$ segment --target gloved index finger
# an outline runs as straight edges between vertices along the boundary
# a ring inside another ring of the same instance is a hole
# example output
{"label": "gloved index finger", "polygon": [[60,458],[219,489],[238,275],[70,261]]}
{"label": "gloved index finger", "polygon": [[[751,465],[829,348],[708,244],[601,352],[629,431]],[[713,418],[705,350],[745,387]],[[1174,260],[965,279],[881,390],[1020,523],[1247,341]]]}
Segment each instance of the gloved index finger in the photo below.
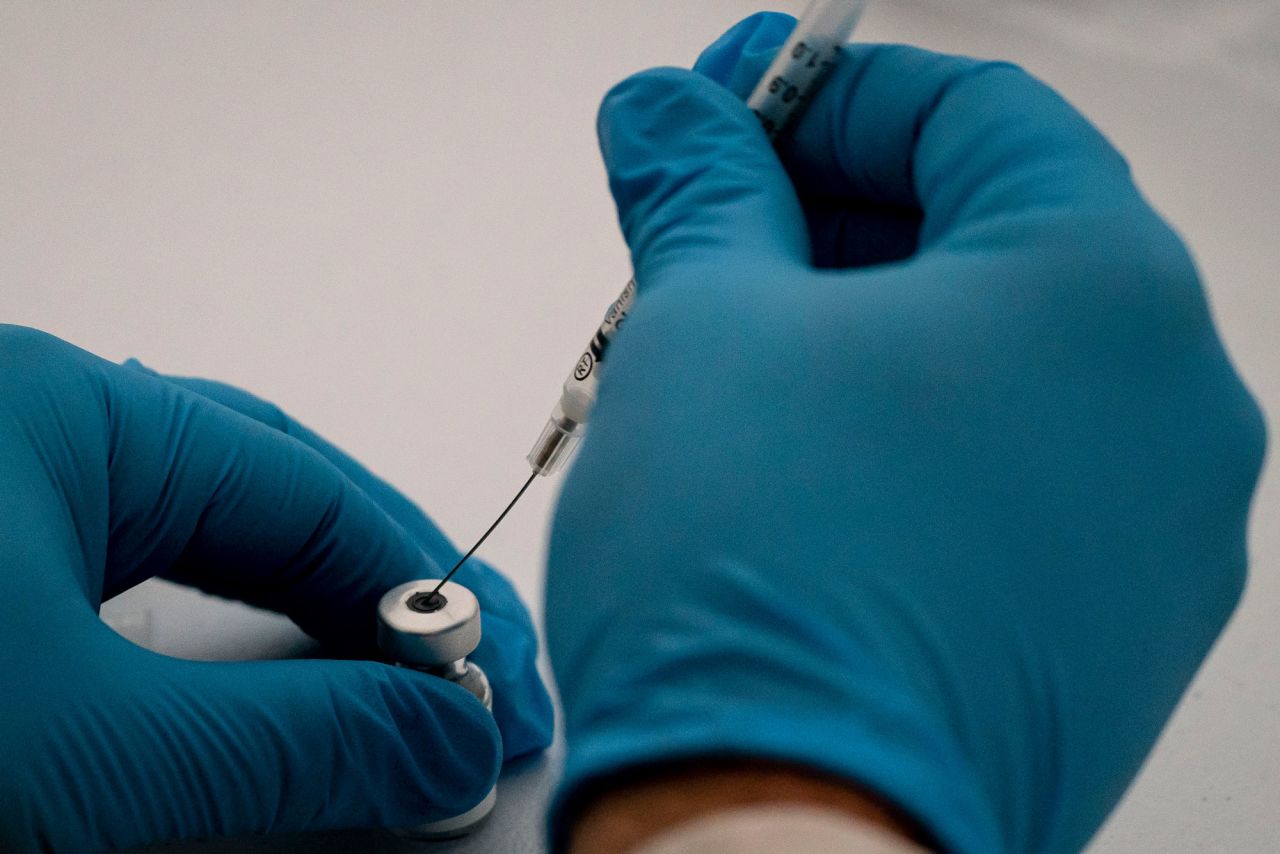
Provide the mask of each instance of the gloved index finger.
{"label": "gloved index finger", "polygon": [[308,633],[360,655],[374,649],[376,602],[386,590],[409,579],[438,576],[441,570],[397,521],[333,463],[304,443],[243,414],[148,373],[106,364],[111,414],[110,541],[106,583],[107,596],[153,575],[163,575],[286,614]]}
{"label": "gloved index finger", "polygon": [[376,502],[378,506],[404,528],[438,562],[451,564],[460,555],[452,542],[416,505],[393,487],[336,446],[289,415],[273,403],[235,386],[209,379],[162,374],[133,358],[124,363],[124,367],[146,373],[188,390],[292,437],[315,450]]}
{"label": "gloved index finger", "polygon": [[[291,437],[317,452],[335,467],[409,535],[434,563],[434,568],[447,572],[462,555],[456,546],[420,508],[399,491],[328,440],[284,412],[280,407],[249,392],[225,383],[201,378],[172,376],[159,373],[131,358],[124,366],[147,374],[197,394]],[[487,615],[499,615],[531,638],[535,630],[526,609],[511,584],[498,573],[474,558],[464,565],[457,580],[476,593]],[[181,580],[208,588],[210,578]],[[395,581],[390,586],[412,580],[415,576],[406,576]]]}
{"label": "gloved index finger", "polygon": [[[924,248],[968,226],[1022,212],[1108,210],[1141,202],[1123,159],[1099,132],[1059,95],[1014,65],[941,54],[903,45],[851,45],[847,46],[835,70],[779,150],[801,195],[840,198],[922,210],[925,215],[919,242]],[[745,98],[795,24],[787,15],[764,14],[745,20],[705,51],[694,68]]]}

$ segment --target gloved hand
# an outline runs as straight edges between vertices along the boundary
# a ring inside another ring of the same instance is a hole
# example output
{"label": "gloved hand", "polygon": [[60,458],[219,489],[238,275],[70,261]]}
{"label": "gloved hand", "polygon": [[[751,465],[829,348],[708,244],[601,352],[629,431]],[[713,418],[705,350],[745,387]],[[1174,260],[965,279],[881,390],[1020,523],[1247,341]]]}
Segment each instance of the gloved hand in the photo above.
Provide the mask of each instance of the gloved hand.
{"label": "gloved hand", "polygon": [[510,585],[491,569],[471,561],[458,575],[483,603],[484,641],[475,656],[494,684],[494,717],[464,689],[444,680],[366,660],[194,663],[144,651],[116,635],[97,618],[99,603],[153,575],[286,613],[306,631],[346,656],[374,656],[376,603],[386,590],[409,579],[441,575],[460,555],[438,529],[403,496],[269,404],[217,382],[165,379],[137,365],[116,366],[35,330],[0,325],[0,696],[0,849],[84,851],[121,848],[164,839],[360,826],[407,826],[458,813],[478,801],[493,783],[502,760],[542,748],[551,740],[551,707],[535,668],[536,637],[527,613]]}
{"label": "gloved hand", "polygon": [[610,351],[590,433],[564,486],[551,539],[547,602],[549,644],[566,714],[568,764],[552,827],[560,831],[603,777],[684,758],[747,756],[798,764],[864,785],[915,818],[946,851],[1077,851],[1118,800],[1238,600],[1245,575],[1245,520],[1265,441],[1260,413],[1224,354],[1186,249],[1137,192],[1123,158],[1058,95],[1017,68],[895,46],[852,47],[777,157],[742,101],[792,24],[770,15],[747,20],[708,51],[694,73],[663,68],[627,79],[606,97],[598,123],[606,166],[639,284],[637,303]]}

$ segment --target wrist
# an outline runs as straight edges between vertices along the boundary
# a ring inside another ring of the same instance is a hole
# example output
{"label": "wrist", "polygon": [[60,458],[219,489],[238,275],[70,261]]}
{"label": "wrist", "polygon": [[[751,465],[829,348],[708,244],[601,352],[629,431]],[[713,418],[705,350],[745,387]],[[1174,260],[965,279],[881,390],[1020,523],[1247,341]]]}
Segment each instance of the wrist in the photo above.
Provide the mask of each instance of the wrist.
{"label": "wrist", "polygon": [[592,791],[569,808],[568,854],[625,854],[658,835],[687,823],[746,806],[799,805],[837,813],[909,844],[925,844],[928,835],[915,822],[879,796],[852,783],[809,768],[762,759],[715,759],[673,762],[629,769],[592,786]]}

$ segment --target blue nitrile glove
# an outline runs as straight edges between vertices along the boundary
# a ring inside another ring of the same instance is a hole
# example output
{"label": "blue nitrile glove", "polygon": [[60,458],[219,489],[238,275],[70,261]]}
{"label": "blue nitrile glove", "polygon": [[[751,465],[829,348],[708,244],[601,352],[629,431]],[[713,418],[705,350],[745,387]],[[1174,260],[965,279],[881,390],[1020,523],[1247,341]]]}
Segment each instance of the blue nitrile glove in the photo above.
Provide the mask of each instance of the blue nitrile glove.
{"label": "blue nitrile glove", "polygon": [[493,783],[503,759],[543,748],[550,740],[551,708],[534,666],[536,642],[530,619],[511,586],[492,570],[472,562],[458,574],[483,603],[484,641],[475,656],[494,684],[494,717],[466,690],[444,680],[370,661],[337,660],[213,663],[182,661],[142,650],[115,634],[97,618],[99,603],[153,575],[286,613],[303,629],[345,656],[375,656],[375,604],[386,590],[409,579],[441,575],[459,553],[418,508],[358,464],[265,402],[219,383],[161,378],[137,364],[117,366],[35,330],[0,325],[0,789],[0,849],[75,851],[130,847],[154,840],[340,827],[411,825],[457,813],[475,803]]}
{"label": "blue nitrile glove", "polygon": [[610,352],[590,433],[564,486],[552,535],[546,608],[549,642],[566,715],[569,756],[552,830],[560,831],[601,778],[668,760],[745,755],[800,764],[863,784],[917,819],[943,849],[966,852],[1078,850],[1122,794],[1236,603],[1244,581],[1246,516],[1265,441],[1261,415],[1224,354],[1193,265],[1179,239],[1141,198],[1120,155],[1058,95],[1016,68],[891,45],[850,48],[778,159],[742,99],[790,28],[790,18],[750,18],[713,47],[699,66],[714,78],[667,68],[629,78],[606,97],[599,122],[604,157],[640,289],[635,307]]}

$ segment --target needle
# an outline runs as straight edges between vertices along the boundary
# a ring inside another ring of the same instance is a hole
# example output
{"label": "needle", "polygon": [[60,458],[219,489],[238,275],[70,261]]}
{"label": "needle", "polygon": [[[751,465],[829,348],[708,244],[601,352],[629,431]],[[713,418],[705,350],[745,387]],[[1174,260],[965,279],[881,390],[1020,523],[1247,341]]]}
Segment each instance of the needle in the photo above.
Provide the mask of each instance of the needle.
{"label": "needle", "polygon": [[472,547],[462,557],[445,576],[428,596],[427,601],[433,601],[443,586],[473,554],[502,521],[519,500],[539,474],[536,470],[522,486],[515,496],[497,518]]}

